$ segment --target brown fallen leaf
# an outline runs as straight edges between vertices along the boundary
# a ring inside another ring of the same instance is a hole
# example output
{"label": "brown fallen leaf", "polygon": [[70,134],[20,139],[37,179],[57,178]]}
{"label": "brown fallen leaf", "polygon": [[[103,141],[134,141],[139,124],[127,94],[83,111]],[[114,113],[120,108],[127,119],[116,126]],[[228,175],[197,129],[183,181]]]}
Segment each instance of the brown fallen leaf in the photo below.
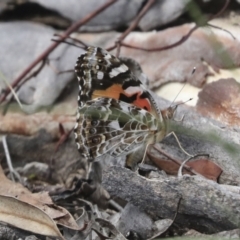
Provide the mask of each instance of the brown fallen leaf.
{"label": "brown fallen leaf", "polygon": [[199,92],[198,96],[199,98],[197,104],[197,110],[202,114],[209,117],[226,124],[240,126],[240,107],[239,109],[240,101],[240,85],[233,77],[228,79],[221,79],[215,82],[205,85],[201,92]]}
{"label": "brown fallen leaf", "polygon": [[32,232],[38,234],[49,236],[60,237],[58,238],[63,239],[63,237],[59,231],[56,224],[45,212],[38,208],[20,200],[13,197],[0,195],[0,221],[7,223],[18,228]]}
{"label": "brown fallen leaf", "polygon": [[[222,172],[222,170],[218,165],[211,161],[207,159],[203,158],[199,159],[196,159],[186,163],[184,166],[183,170],[183,174],[188,174],[193,175],[197,173],[211,180],[217,181],[218,178]],[[180,167],[182,163],[180,160],[172,159],[171,160],[158,157],[154,156],[151,154],[149,154],[152,162],[160,169],[165,171],[168,174],[173,175],[177,175],[178,173],[179,167]]]}
{"label": "brown fallen leaf", "polygon": [[[76,230],[81,230],[81,227],[79,227],[70,213],[65,209],[54,204],[49,196],[47,192],[37,193],[32,193],[27,189],[20,184],[19,183],[15,183],[11,181],[5,176],[0,165],[0,196],[4,197],[6,196],[14,198],[16,202],[12,201],[16,204],[23,202],[29,205],[25,206],[31,206],[28,214],[32,214],[30,210],[35,208],[43,212],[51,219],[57,224]],[[31,219],[31,215],[27,216]],[[20,226],[17,227],[21,228]]]}
{"label": "brown fallen leaf", "polygon": [[187,165],[203,176],[211,180],[216,181],[222,172],[222,170],[218,165],[207,159],[201,158],[203,159],[198,159],[188,162]]}
{"label": "brown fallen leaf", "polygon": [[[187,82],[197,87],[201,87],[205,83],[207,76],[212,75],[212,73],[208,67],[204,64],[202,59],[215,69],[220,68],[227,68],[235,66],[239,66],[240,60],[240,43],[229,34],[223,32],[212,28],[197,28],[188,39],[174,48],[166,49],[163,51],[144,51],[131,48],[121,47],[121,55],[135,59],[141,66],[144,72],[148,77],[150,81],[150,87],[157,87],[169,82]],[[180,26],[170,28],[156,32],[141,33],[133,32],[126,37],[124,43],[146,49],[160,48],[168,46],[180,40],[183,36],[187,35],[194,26],[194,24],[185,24]],[[191,75],[193,67],[196,67],[196,72]]]}

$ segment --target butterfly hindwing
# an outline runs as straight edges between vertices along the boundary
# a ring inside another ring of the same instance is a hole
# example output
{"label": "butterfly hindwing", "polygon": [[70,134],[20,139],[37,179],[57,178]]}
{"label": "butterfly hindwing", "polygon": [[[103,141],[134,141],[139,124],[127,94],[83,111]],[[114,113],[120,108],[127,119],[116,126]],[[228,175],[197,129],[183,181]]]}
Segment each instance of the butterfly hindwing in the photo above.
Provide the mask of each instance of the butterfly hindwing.
{"label": "butterfly hindwing", "polygon": [[83,156],[89,159],[92,160],[106,153],[113,156],[126,155],[139,147],[144,145],[148,142],[154,142],[155,135],[161,126],[157,125],[157,119],[152,114],[145,110],[118,100],[107,98],[97,98],[87,102],[79,111],[79,122],[76,129],[77,133],[77,137],[78,147]]}

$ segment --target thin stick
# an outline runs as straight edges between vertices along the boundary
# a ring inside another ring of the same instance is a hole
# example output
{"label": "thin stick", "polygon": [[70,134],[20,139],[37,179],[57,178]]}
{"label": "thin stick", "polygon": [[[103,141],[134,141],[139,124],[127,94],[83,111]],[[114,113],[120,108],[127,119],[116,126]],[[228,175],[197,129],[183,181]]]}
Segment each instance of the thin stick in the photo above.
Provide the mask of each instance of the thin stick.
{"label": "thin stick", "polygon": [[[168,154],[158,147],[154,145],[153,148],[159,152],[163,155],[170,159],[172,161],[176,164],[180,166],[182,162],[181,160],[174,159],[173,157]],[[184,169],[189,172],[193,174],[197,174],[197,172],[195,172],[192,168],[187,165],[183,167],[185,168]]]}
{"label": "thin stick", "polygon": [[[103,5],[93,12],[87,15],[85,18],[78,21],[74,23],[67,29],[65,33],[63,33],[59,40],[63,40],[68,37],[71,33],[77,30],[81,26],[89,21],[94,17],[103,11],[111,5],[117,1],[118,0],[109,0],[108,2]],[[13,82],[11,86],[13,88],[18,85],[18,84],[32,69],[55,49],[59,44],[59,42],[54,42],[27,67]],[[11,89],[7,88],[4,95],[0,98],[0,103],[2,103],[6,98],[10,92],[10,90]]]}
{"label": "thin stick", "polygon": [[178,177],[182,177],[183,176],[182,171],[183,168],[186,163],[192,159],[192,157],[189,157],[189,158],[183,161],[178,170]]}
{"label": "thin stick", "polygon": [[[121,42],[121,46],[123,46],[127,48],[130,48],[144,51],[153,52],[158,51],[162,51],[170,49],[175,47],[186,41],[192,34],[195,31],[200,27],[197,25],[196,25],[185,35],[178,41],[174,43],[167,46],[162,47],[150,48],[144,48],[136,46],[135,46]],[[224,5],[220,11],[216,14],[209,17],[208,21],[212,20],[212,19],[216,18],[222,14],[225,10],[229,4],[230,2],[230,0],[226,0]],[[111,50],[116,46],[114,46],[109,49]]]}
{"label": "thin stick", "polygon": [[[186,167],[185,164],[192,159],[198,157],[199,156],[203,156],[203,154],[197,154],[198,155],[196,155],[192,157],[190,157],[182,162],[178,170],[178,177],[182,177],[183,176],[182,172],[183,166],[185,168]],[[198,175],[205,178],[202,174],[197,173],[197,175]],[[210,156],[208,154],[204,154],[205,155]]]}
{"label": "thin stick", "polygon": [[8,81],[2,73],[3,72],[0,72],[0,76],[5,83],[9,88],[18,104],[19,104],[19,105],[22,110],[23,107],[16,93],[9,82]]}
{"label": "thin stick", "polygon": [[7,162],[7,163],[9,170],[11,178],[11,179],[14,183],[15,181],[14,174],[15,176],[18,180],[20,182],[21,182],[21,178],[19,174],[15,171],[12,165],[12,163],[8,147],[6,139],[6,138],[5,134],[2,138],[2,141],[5,154]]}
{"label": "thin stick", "polygon": [[119,212],[122,212],[123,210],[123,208],[115,201],[111,199],[110,201],[109,199],[109,204],[113,207]]}
{"label": "thin stick", "polygon": [[137,16],[126,31],[122,34],[112,47],[108,48],[107,50],[109,51],[113,49],[117,46],[117,50],[116,55],[118,57],[120,53],[120,47],[122,44],[123,39],[127,38],[126,37],[131,31],[135,29],[139,22],[149,9],[155,2],[157,0],[148,0],[147,4],[144,7]]}

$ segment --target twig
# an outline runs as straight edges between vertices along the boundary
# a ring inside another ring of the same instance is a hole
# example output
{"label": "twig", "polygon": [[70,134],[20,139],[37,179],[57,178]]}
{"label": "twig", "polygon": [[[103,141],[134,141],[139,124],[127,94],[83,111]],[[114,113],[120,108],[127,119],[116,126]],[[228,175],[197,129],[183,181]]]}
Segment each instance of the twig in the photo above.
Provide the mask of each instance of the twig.
{"label": "twig", "polygon": [[59,140],[56,145],[55,148],[54,152],[56,153],[58,150],[60,146],[61,145],[67,140],[73,130],[73,128],[70,130],[66,132],[62,124],[63,123],[59,123],[59,130],[61,135]]}
{"label": "twig", "polygon": [[209,16],[209,20],[211,20],[220,16],[226,9],[230,2],[230,0],[226,0],[224,5],[220,11],[216,14],[215,14],[210,17]]}
{"label": "twig", "polygon": [[[81,26],[89,21],[94,17],[103,11],[111,5],[117,1],[118,0],[110,0],[104,4],[96,10],[93,12],[87,15],[85,18],[78,21],[74,23],[67,29],[65,33],[63,33],[59,40],[63,40],[68,37],[71,33],[77,30]],[[54,50],[59,44],[59,42],[54,42],[36,59],[14,80],[11,86],[12,86],[12,88],[16,87],[19,83],[34,67]],[[4,94],[0,99],[0,103],[2,103],[6,98],[10,92],[10,90],[11,89],[7,88]]]}
{"label": "twig", "polygon": [[[196,25],[185,35],[179,40],[176,42],[167,46],[162,47],[150,48],[145,48],[137,46],[135,46],[121,42],[121,46],[123,46],[127,48],[130,48],[145,51],[151,52],[158,51],[162,51],[170,49],[179,45],[186,41],[192,34],[193,32],[199,28],[199,27],[200,26]],[[222,9],[216,14],[209,17],[208,20],[209,21],[221,15],[225,10],[229,4],[230,2],[230,0],[226,0],[226,1]],[[108,49],[111,50],[115,47],[114,46],[110,48]]]}
{"label": "twig", "polygon": [[165,226],[165,228],[161,230],[162,231],[156,234],[147,240],[151,240],[162,237],[166,232],[166,231],[170,229],[170,228],[174,223],[177,217],[179,210],[182,198],[182,197],[181,195],[178,201],[176,211],[174,216],[170,224],[171,225]]}
{"label": "twig", "polygon": [[140,12],[135,19],[131,24],[127,30],[121,35],[115,43],[113,47],[115,48],[117,45],[117,49],[116,56],[118,57],[120,53],[120,50],[121,44],[123,40],[131,31],[135,29],[139,22],[149,9],[155,2],[155,0],[148,0],[147,4],[144,7]]}
{"label": "twig", "polygon": [[2,141],[5,154],[7,162],[7,163],[9,170],[11,178],[11,179],[14,183],[15,181],[14,175],[18,180],[20,182],[21,182],[21,178],[19,174],[15,171],[12,165],[12,163],[10,155],[8,148],[7,141],[6,142],[6,137],[5,134],[2,138]]}
{"label": "twig", "polygon": [[[69,39],[82,45],[85,47],[88,47],[88,45],[84,42],[76,38],[69,36],[66,38]],[[75,46],[79,48],[80,47],[81,49],[81,47],[73,43],[63,40],[61,41],[57,39],[50,39],[53,41],[60,42]],[[61,37],[63,36],[60,34],[55,33],[54,36]]]}
{"label": "twig", "polygon": [[194,157],[189,157],[188,159],[184,160],[178,170],[178,175],[177,173],[178,177],[182,177],[182,175],[183,177],[182,170],[185,164],[193,158]]}
{"label": "twig", "polygon": [[[37,76],[37,75],[42,69],[45,65],[46,61],[46,59],[43,59],[41,64],[38,69],[35,69],[37,70],[31,73],[33,74],[31,74],[16,86],[15,91],[16,92],[20,89],[22,85],[30,79],[35,76]],[[13,93],[13,96],[9,99],[8,103],[4,106],[2,113],[4,115],[6,114],[11,102],[15,96],[16,95],[16,97],[17,97],[16,93],[15,95]],[[9,89],[10,88],[12,89],[11,85],[9,85]],[[22,105],[20,105],[21,109],[23,109]]]}
{"label": "twig", "polygon": [[236,37],[229,31],[218,26],[211,24],[207,23],[207,26],[209,26],[213,28],[220,29],[218,30],[224,31],[230,35],[235,41],[236,39]]}
{"label": "twig", "polygon": [[118,211],[118,212],[122,212],[123,210],[123,208],[115,201],[111,199],[110,201],[109,199],[109,205],[111,205],[111,207],[112,207]]}
{"label": "twig", "polygon": [[157,51],[162,51],[170,49],[179,45],[184,42],[191,36],[193,32],[199,28],[199,26],[195,25],[197,26],[195,26],[191,29],[190,30],[190,31],[179,40],[176,42],[167,46],[162,47],[150,48],[146,48],[135,46],[129,44],[123,43],[120,44],[123,46],[129,48],[136,49],[144,51],[152,52]]}
{"label": "twig", "polygon": [[[153,148],[159,152],[163,155],[165,156],[178,165],[181,166],[181,161],[179,160],[177,160],[170,156],[170,155],[163,151],[159,148],[157,146],[153,145]],[[184,167],[185,170],[195,175],[199,174],[190,167],[186,165]]]}
{"label": "twig", "polygon": [[2,73],[0,71],[0,77],[5,83],[9,88],[12,93],[14,98],[15,98],[21,109],[22,109],[22,105],[16,93],[12,87],[11,86],[11,85]]}

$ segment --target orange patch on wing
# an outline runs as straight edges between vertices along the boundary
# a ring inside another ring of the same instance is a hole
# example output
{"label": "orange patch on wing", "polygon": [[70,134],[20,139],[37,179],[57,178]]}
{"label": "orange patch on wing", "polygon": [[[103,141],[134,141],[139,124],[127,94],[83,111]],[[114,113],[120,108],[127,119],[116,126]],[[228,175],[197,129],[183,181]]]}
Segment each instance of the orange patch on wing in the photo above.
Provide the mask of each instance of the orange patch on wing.
{"label": "orange patch on wing", "polygon": [[146,110],[150,112],[151,110],[151,106],[149,100],[145,98],[140,98],[141,93],[139,93],[137,94],[137,98],[133,103],[134,105],[141,108]]}
{"label": "orange patch on wing", "polygon": [[112,98],[118,100],[119,100],[120,93],[126,94],[125,93],[123,89],[122,90],[122,85],[118,84],[115,84],[105,90],[97,90],[93,91],[92,98],[93,99],[99,97],[103,97]]}
{"label": "orange patch on wing", "polygon": [[97,90],[93,91],[92,98],[93,99],[97,98],[98,97],[103,97],[112,98],[118,100],[119,100],[120,96],[121,93],[128,97],[130,97],[135,94],[137,93],[137,99],[131,103],[133,105],[146,110],[150,112],[151,110],[151,105],[149,100],[145,98],[140,98],[140,95],[143,93],[139,91],[131,93],[132,94],[127,93],[122,89],[122,85],[120,84],[115,84],[105,90]]}

